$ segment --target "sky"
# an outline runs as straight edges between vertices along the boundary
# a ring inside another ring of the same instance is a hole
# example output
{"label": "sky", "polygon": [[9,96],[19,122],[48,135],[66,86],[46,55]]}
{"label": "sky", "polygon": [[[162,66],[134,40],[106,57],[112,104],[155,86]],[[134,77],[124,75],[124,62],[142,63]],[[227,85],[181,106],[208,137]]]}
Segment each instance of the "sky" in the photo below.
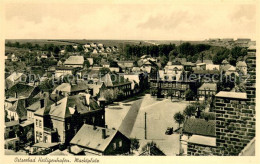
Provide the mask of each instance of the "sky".
{"label": "sky", "polygon": [[206,4],[154,3],[137,4],[107,3],[30,3],[11,3],[5,5],[5,38],[8,39],[106,39],[139,40],[202,40],[210,38],[248,38],[255,39],[256,31],[256,6],[249,4],[225,4],[221,3],[211,4]]}

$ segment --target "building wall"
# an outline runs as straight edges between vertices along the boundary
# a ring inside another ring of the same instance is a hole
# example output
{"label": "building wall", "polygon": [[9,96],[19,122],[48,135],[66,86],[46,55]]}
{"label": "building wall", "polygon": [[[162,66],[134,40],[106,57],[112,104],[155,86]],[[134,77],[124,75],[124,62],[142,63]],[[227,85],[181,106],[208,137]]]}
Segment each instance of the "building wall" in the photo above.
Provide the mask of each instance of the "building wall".
{"label": "building wall", "polygon": [[130,151],[130,142],[131,144],[130,140],[120,133],[118,131],[116,135],[106,149],[103,154],[106,155],[113,155],[129,153]]}
{"label": "building wall", "polygon": [[192,143],[189,143],[188,141],[187,145],[188,143],[187,147],[188,151],[187,149],[187,155],[190,156],[208,156],[216,154],[217,150],[217,148],[216,147],[212,147],[204,145],[200,145]]}
{"label": "building wall", "polygon": [[[43,120],[44,120],[42,116],[34,115],[34,135],[35,143],[42,142],[43,140],[44,128],[44,124]],[[40,127],[40,123],[41,121],[41,125]]]}

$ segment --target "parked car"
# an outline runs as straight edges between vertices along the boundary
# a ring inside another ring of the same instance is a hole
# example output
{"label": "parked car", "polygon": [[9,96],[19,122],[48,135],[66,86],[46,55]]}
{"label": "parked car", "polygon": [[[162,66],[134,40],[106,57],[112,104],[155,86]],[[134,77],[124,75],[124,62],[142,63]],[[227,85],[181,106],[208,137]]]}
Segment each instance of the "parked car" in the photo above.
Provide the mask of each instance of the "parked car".
{"label": "parked car", "polygon": [[166,135],[170,135],[173,134],[173,127],[168,127],[165,133]]}

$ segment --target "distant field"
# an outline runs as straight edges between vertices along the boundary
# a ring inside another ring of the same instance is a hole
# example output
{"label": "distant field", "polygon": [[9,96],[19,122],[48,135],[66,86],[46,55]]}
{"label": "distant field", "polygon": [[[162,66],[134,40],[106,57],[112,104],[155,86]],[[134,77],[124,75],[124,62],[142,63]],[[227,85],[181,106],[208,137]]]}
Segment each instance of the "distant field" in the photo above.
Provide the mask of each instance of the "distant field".
{"label": "distant field", "polygon": [[29,42],[33,44],[37,44],[36,43],[40,45],[49,44],[60,45],[77,44],[97,43],[101,43],[105,45],[106,46],[118,46],[121,44],[130,44],[137,45],[141,43],[143,45],[150,45],[150,44],[143,41],[133,40],[65,40],[67,39],[62,40],[58,40],[36,39],[9,39],[11,40],[6,40],[6,42],[10,41],[11,42],[18,42],[21,44]]}

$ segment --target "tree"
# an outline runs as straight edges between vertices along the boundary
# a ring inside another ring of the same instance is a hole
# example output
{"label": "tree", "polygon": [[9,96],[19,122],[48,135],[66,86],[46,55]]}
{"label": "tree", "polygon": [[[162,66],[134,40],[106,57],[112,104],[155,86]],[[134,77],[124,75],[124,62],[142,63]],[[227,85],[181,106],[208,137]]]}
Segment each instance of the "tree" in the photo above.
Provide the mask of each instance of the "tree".
{"label": "tree", "polygon": [[180,126],[183,122],[184,122],[185,118],[183,114],[180,112],[174,114],[174,118],[175,122],[179,124],[179,128]]}
{"label": "tree", "polygon": [[53,50],[53,51],[55,54],[59,54],[60,50],[61,51],[59,47],[57,46],[55,46]]}
{"label": "tree", "polygon": [[5,109],[5,122],[9,122],[11,120],[7,117],[8,115],[8,113]]}
{"label": "tree", "polygon": [[108,68],[102,67],[104,68],[100,68],[99,70],[101,75],[105,75],[110,72],[110,69]]}
{"label": "tree", "polygon": [[34,139],[34,136],[32,130],[28,131],[28,133],[26,135],[27,142],[32,143]]}
{"label": "tree", "polygon": [[187,101],[193,100],[193,99],[195,95],[193,91],[189,89],[185,92],[185,97]]}
{"label": "tree", "polygon": [[84,66],[88,68],[89,66],[90,68],[90,65],[89,60],[85,60],[84,62]]}
{"label": "tree", "polygon": [[130,138],[131,144],[131,149],[132,151],[135,150],[137,151],[139,149],[140,145],[139,141],[135,138],[131,139]]}
{"label": "tree", "polygon": [[196,112],[196,107],[194,105],[190,105],[186,107],[184,111],[184,115],[188,116],[186,117],[190,117],[193,116]]}
{"label": "tree", "polygon": [[108,103],[112,101],[113,101],[113,90],[109,89],[103,91],[103,95],[106,100]]}

